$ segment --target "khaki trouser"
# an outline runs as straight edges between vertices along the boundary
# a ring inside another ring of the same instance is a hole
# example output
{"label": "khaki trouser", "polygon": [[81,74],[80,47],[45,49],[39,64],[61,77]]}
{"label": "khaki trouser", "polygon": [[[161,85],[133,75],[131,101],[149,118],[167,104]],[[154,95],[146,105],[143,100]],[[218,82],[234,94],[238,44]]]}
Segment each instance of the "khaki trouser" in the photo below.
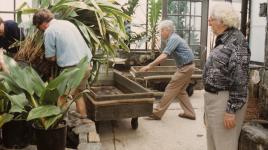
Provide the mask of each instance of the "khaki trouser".
{"label": "khaki trouser", "polygon": [[238,141],[242,126],[247,105],[245,104],[242,108],[242,109],[237,111],[235,115],[236,125],[234,128],[230,129],[225,128],[224,125],[224,114],[226,111],[227,102],[229,98],[229,92],[227,91],[221,91],[216,94],[205,92],[204,97],[205,102],[204,105],[205,116],[204,116],[207,133],[207,149],[210,150],[237,150],[238,148]]}
{"label": "khaki trouser", "polygon": [[160,103],[154,111],[153,113],[160,118],[162,117],[169,106],[175,97],[178,97],[181,107],[186,115],[191,116],[195,116],[195,113],[189,99],[186,89],[190,81],[195,68],[195,65],[193,64],[189,65],[188,65],[181,68],[178,68],[174,75],[172,77],[166,88],[163,96],[160,101]]}

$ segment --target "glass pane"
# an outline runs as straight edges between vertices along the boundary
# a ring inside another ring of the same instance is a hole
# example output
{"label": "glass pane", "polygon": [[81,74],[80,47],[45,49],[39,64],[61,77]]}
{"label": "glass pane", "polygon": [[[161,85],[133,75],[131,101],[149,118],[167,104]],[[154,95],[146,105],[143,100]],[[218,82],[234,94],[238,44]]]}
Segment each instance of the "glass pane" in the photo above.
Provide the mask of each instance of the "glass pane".
{"label": "glass pane", "polygon": [[182,30],[178,30],[177,33],[178,35],[186,41],[186,43],[190,43],[188,42],[189,40],[189,31]]}
{"label": "glass pane", "polygon": [[202,9],[202,3],[200,2],[192,2],[191,5],[191,15],[201,16],[202,12],[201,13]]}
{"label": "glass pane", "polygon": [[168,19],[172,20],[174,23],[177,30],[182,30],[189,29],[189,21],[190,17],[178,16],[168,16]]}
{"label": "glass pane", "polygon": [[201,46],[197,45],[190,45],[190,47],[192,50],[194,54],[195,58],[200,58],[201,48]]}
{"label": "glass pane", "polygon": [[178,17],[180,16],[168,16],[168,19],[173,21],[175,25],[176,29],[181,29],[183,26],[184,25],[180,23],[182,22],[178,22]]}
{"label": "glass pane", "polygon": [[[131,34],[132,36],[130,37],[134,38],[139,36],[143,33],[146,32],[146,27],[142,25],[132,25],[131,28]],[[142,37],[140,38],[139,38],[134,41],[130,44],[130,48],[133,49],[145,49],[146,39],[146,37]]]}
{"label": "glass pane", "polygon": [[177,2],[179,3],[178,9],[178,13],[181,15],[190,15],[190,2],[188,1],[189,2],[185,1],[181,1]]}
{"label": "glass pane", "polygon": [[167,7],[168,14],[175,15],[173,14],[184,15],[189,15],[190,13],[190,2],[184,1],[169,0],[167,5],[168,9]]}
{"label": "glass pane", "polygon": [[[32,6],[32,1],[26,0],[18,0],[14,1],[16,2],[16,9],[20,8],[21,5],[26,2],[28,6]],[[12,0],[12,1],[13,1],[14,0]]]}
{"label": "glass pane", "polygon": [[14,1],[12,0],[0,0],[0,10],[3,11],[14,11]]}
{"label": "glass pane", "polygon": [[[134,34],[138,34],[133,36],[135,37],[141,33],[146,31],[146,5],[147,7],[146,1],[139,1],[138,4],[138,6],[136,7],[134,15],[130,18],[132,18],[131,23],[131,30],[133,33]],[[145,49],[146,40],[145,37],[134,42],[130,44],[131,49]],[[128,1],[124,0],[120,0],[123,2],[121,3],[125,3]]]}
{"label": "glass pane", "polygon": [[5,21],[6,20],[14,20],[14,14],[12,13],[0,13],[0,17]]}
{"label": "glass pane", "polygon": [[200,45],[200,31],[190,31],[190,45]]}
{"label": "glass pane", "polygon": [[191,24],[190,22],[191,26],[191,30],[201,30],[201,17],[192,17],[191,20]]}
{"label": "glass pane", "polygon": [[167,8],[168,6],[167,10],[169,15],[170,13],[171,15],[174,14],[180,14],[178,12],[178,8],[179,4],[178,6],[179,2],[178,1],[170,0],[168,2]]}
{"label": "glass pane", "polygon": [[184,20],[185,20],[184,29],[189,30],[190,28],[190,24],[191,26],[190,21],[190,16],[186,16]]}

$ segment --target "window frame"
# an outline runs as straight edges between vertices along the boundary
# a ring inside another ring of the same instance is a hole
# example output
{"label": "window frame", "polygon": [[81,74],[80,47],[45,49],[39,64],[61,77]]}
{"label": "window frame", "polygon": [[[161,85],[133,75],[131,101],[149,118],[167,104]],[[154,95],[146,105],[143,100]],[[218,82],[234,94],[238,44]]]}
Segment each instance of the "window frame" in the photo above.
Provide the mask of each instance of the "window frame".
{"label": "window frame", "polygon": [[0,14],[13,14],[13,20],[16,20],[16,0],[13,0],[13,10],[7,11],[0,11]]}
{"label": "window frame", "polygon": [[[205,50],[206,52],[207,42],[208,23],[208,15],[209,1],[207,0],[173,0],[176,1],[183,1],[190,2],[190,8],[191,9],[191,3],[194,2],[201,2],[201,15],[198,15],[192,14],[190,9],[190,11],[190,13],[188,15],[182,14],[184,15],[176,14],[177,15],[173,14],[173,15],[168,14],[168,1],[170,0],[162,0],[163,4],[162,11],[162,19],[164,20],[169,18],[169,16],[190,16],[189,27],[191,26],[191,18],[194,17],[201,17],[201,25],[200,30],[193,30],[189,28],[187,29],[189,30],[181,29],[176,29],[176,31],[188,31],[189,36],[192,30],[193,31],[200,31],[200,45],[191,44],[190,42],[191,38],[188,38],[187,43],[188,43],[190,47],[195,46],[200,46],[200,51],[198,56],[197,57],[196,55],[197,59],[201,59],[204,52]],[[201,61],[201,66],[203,66],[202,63]]]}

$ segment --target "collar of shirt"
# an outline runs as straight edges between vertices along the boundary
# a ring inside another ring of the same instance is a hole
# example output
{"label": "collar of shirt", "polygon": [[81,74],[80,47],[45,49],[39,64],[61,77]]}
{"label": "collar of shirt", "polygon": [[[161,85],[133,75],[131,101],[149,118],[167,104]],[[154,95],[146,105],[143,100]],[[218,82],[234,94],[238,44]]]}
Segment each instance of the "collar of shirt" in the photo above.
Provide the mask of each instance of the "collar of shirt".
{"label": "collar of shirt", "polygon": [[236,28],[227,28],[222,34],[218,35],[216,39],[215,46],[216,47],[221,44],[224,44],[233,32],[235,29]]}
{"label": "collar of shirt", "polygon": [[49,25],[53,25],[56,21],[56,19],[52,19],[49,23]]}
{"label": "collar of shirt", "polygon": [[165,41],[169,41],[169,40],[172,36],[173,35],[176,33],[172,32],[169,36],[167,40]]}

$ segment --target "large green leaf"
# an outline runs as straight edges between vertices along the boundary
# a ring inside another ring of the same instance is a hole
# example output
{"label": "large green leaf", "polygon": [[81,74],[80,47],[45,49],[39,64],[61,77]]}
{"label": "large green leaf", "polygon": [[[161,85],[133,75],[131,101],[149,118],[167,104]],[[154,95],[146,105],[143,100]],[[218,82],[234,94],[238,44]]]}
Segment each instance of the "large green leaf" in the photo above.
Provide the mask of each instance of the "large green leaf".
{"label": "large green leaf", "polygon": [[23,93],[19,95],[13,95],[9,97],[11,97],[10,102],[11,100],[11,107],[9,111],[9,113],[17,113],[28,112],[25,110],[25,106],[29,104],[28,101]]}
{"label": "large green leaf", "polygon": [[17,68],[16,72],[15,70],[11,72],[10,71],[10,76],[11,76],[13,80],[20,88],[25,90],[32,95],[34,94],[34,88],[35,84],[32,80],[32,79],[29,69],[30,71],[29,67],[26,67],[22,69],[18,68]]}
{"label": "large green leaf", "polygon": [[9,74],[2,72],[0,72],[0,79],[2,79],[2,81],[0,81],[1,82],[0,85],[1,83],[0,89],[8,93],[12,92],[17,94],[22,92],[22,90],[17,84],[10,76]]}
{"label": "large green leaf", "polygon": [[60,94],[58,89],[57,88],[51,89],[47,88],[40,94],[43,94],[40,99],[39,102],[42,105],[56,105],[59,97],[62,94]]}
{"label": "large green leaf", "polygon": [[57,127],[59,121],[62,119],[63,115],[61,114],[57,114],[59,115],[52,116],[45,119],[44,121],[45,125],[44,123],[44,128],[47,129],[53,127]]}
{"label": "large green leaf", "polygon": [[88,64],[88,58],[86,57],[82,59],[79,64],[75,67],[65,69],[60,75],[53,80],[49,82],[49,83],[46,88],[42,93],[41,95],[40,102],[43,104],[55,104],[55,102],[57,102],[59,96],[64,95],[64,94],[72,89],[76,88],[80,83],[83,78],[87,68]]}
{"label": "large green leaf", "polygon": [[88,68],[89,63],[88,61],[88,57],[86,57],[88,56],[84,57],[76,67],[77,68],[79,68],[77,72],[72,74],[69,78],[68,83],[68,85],[66,86],[68,86],[67,90],[70,90],[79,86],[82,80],[83,79]]}
{"label": "large green leaf", "polygon": [[5,78],[5,80],[8,84],[9,88],[12,88],[12,90],[20,91],[22,91],[18,89],[23,89],[27,91],[29,94],[33,95],[35,92],[39,97],[41,93],[44,89],[45,88],[44,83],[38,74],[30,67],[21,68],[13,59],[9,57],[5,57],[5,61],[8,67],[10,73],[8,74],[4,73],[0,73],[0,78]]}
{"label": "large green leaf", "polygon": [[24,93],[22,93],[18,95],[10,95],[7,93],[1,90],[0,91],[0,95],[5,97],[9,100],[11,101],[11,107],[9,111],[10,113],[14,113],[18,112],[19,113],[26,112],[25,107],[28,103],[28,99],[27,101],[25,94],[24,96]]}
{"label": "large green leaf", "polygon": [[7,122],[11,121],[14,116],[14,115],[6,113],[5,113],[1,115],[0,116],[0,127],[1,129],[3,125]]}
{"label": "large green leaf", "polygon": [[44,92],[45,87],[45,83],[43,81],[40,77],[32,67],[29,67],[29,71],[28,69],[29,74],[29,78],[32,78],[29,80],[31,80],[33,85],[32,86],[34,91],[36,95],[40,97],[42,92],[43,90]]}
{"label": "large green leaf", "polygon": [[40,106],[36,108],[33,108],[29,113],[28,118],[27,116],[27,121],[33,120],[35,119],[39,119],[52,116],[61,114],[61,109],[58,107],[54,105],[43,105],[45,106]]}

